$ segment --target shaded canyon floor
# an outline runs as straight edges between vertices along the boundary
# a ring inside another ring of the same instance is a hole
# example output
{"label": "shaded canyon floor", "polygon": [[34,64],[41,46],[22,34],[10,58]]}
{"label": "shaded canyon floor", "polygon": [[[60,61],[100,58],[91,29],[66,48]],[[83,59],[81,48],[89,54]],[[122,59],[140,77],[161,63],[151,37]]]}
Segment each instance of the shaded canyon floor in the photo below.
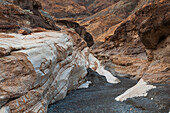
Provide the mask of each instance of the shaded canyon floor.
{"label": "shaded canyon floor", "polygon": [[115,98],[123,93],[128,89],[133,86],[137,83],[137,81],[126,78],[118,77],[121,82],[117,84],[103,83],[100,82],[99,84],[96,83],[91,85],[89,88],[85,89],[80,89],[69,92],[65,99],[59,101],[54,104],[50,105],[48,109],[48,113],[167,113],[170,109],[170,101],[169,103],[170,98],[168,94],[170,94],[170,85],[165,84],[167,85],[153,84],[157,86],[157,88],[152,90],[148,93],[147,97],[140,97],[128,99],[126,101],[122,102],[115,101]]}

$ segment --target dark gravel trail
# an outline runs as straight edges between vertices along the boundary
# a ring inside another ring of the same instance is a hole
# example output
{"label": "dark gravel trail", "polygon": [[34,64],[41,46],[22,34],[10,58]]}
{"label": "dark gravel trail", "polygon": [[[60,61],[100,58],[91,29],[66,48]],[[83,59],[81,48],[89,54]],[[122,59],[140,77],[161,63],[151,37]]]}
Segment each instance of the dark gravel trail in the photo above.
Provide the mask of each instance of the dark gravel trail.
{"label": "dark gravel trail", "polygon": [[[133,86],[137,83],[137,81],[126,78],[118,78],[122,81],[121,82],[117,84],[113,84],[101,82],[99,82],[104,80],[100,79],[99,80],[99,81],[92,85],[87,89],[80,89],[69,92],[65,99],[59,101],[54,104],[50,105],[48,109],[48,113],[168,113],[170,106],[170,96],[169,98],[170,91],[170,87],[166,85],[159,86],[157,89],[153,90],[150,91],[147,97],[141,97],[129,99],[123,102],[119,102],[115,101],[115,97],[116,97],[124,92],[129,88]],[[96,78],[95,77],[91,78],[96,80]],[[150,99],[153,98],[153,100]]]}

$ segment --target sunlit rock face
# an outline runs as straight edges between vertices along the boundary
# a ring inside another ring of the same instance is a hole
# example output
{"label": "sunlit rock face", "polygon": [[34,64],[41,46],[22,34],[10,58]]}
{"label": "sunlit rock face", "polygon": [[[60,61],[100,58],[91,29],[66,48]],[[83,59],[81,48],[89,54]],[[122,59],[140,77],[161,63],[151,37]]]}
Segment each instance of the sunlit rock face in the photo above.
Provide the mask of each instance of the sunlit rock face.
{"label": "sunlit rock face", "polygon": [[[129,98],[140,96],[146,96],[149,90],[156,87],[148,84],[160,83],[165,84],[169,84],[170,80],[170,40],[169,23],[170,18],[169,14],[170,10],[170,2],[166,0],[157,4],[151,4],[140,9],[133,15],[129,16],[128,20],[125,21],[120,24],[115,31],[113,36],[110,36],[103,45],[100,45],[100,49],[94,51],[97,55],[98,59],[103,59],[107,61],[111,60],[114,65],[109,66],[114,69],[115,72],[118,76],[122,76],[140,80],[135,86],[129,89],[124,93],[116,98],[117,101],[123,101]],[[105,49],[101,49],[102,47],[106,47]]]}
{"label": "sunlit rock face", "polygon": [[100,11],[116,2],[120,0],[102,0],[104,1],[98,0],[59,0],[61,1],[55,0],[49,0],[51,1],[43,0],[35,0],[41,2],[42,6],[42,8],[49,12],[51,14],[58,18],[66,18],[64,17],[73,18],[78,18],[76,17],[80,18],[87,17],[90,15],[92,15]]}
{"label": "sunlit rock face", "polygon": [[[47,112],[48,105],[59,100],[64,98],[68,90],[74,89],[81,85],[84,82],[83,79],[86,76],[88,67],[93,67],[93,64],[95,64],[97,71],[101,71],[100,73],[110,76],[110,73],[103,69],[97,59],[96,59],[91,53],[89,57],[89,50],[85,41],[80,39],[76,34],[65,32],[57,32],[52,31],[48,32],[44,32],[32,33],[31,35],[9,34],[1,34],[0,41],[0,103],[0,108],[1,113],[12,112],[12,113],[21,112],[33,112],[37,113],[42,112]],[[116,84],[118,81],[118,79],[113,77],[112,80],[114,79]],[[79,45],[75,43],[79,40]]]}
{"label": "sunlit rock face", "polygon": [[[92,49],[94,54],[95,52],[97,59],[105,61],[110,63],[110,59],[114,65],[109,66],[114,69],[114,70],[118,76],[127,76],[138,80],[142,78],[145,81],[152,83],[169,83],[170,72],[169,67],[170,69],[170,44],[169,29],[168,29],[170,17],[169,16],[170,3],[165,0],[164,2],[156,4],[151,4],[140,9],[133,15],[129,16],[127,20],[122,22],[116,29],[113,35],[108,38],[102,45],[102,43]],[[160,14],[158,17],[158,11]]]}
{"label": "sunlit rock face", "polygon": [[[111,4],[105,7],[99,7],[104,9],[100,10],[99,9],[96,13],[81,20],[80,19],[80,24],[86,27],[87,31],[88,32],[92,35],[95,41],[100,41],[104,42],[105,38],[106,38],[114,34],[115,31],[121,22],[128,20],[127,16],[128,17],[131,16],[133,14],[143,7],[150,4],[158,3],[160,1],[158,0],[109,0],[104,0],[100,2],[104,5],[105,5],[108,3],[110,3]],[[130,26],[128,29],[131,28]],[[165,1],[167,0],[163,0]],[[163,13],[162,15],[164,15]]]}

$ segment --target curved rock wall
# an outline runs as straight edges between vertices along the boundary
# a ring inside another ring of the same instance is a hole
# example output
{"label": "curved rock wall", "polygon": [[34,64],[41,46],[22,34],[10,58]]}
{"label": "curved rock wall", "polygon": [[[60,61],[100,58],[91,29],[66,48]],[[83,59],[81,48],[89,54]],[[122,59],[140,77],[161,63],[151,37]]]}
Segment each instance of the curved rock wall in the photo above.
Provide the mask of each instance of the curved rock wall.
{"label": "curved rock wall", "polygon": [[[33,112],[37,113],[42,112],[47,112],[48,105],[59,100],[65,98],[67,91],[71,90],[76,88],[84,82],[83,79],[86,76],[88,67],[97,67],[93,70],[97,70],[103,72],[103,74],[111,76],[111,74],[105,70],[103,68],[100,64],[97,59],[92,57],[93,55],[89,53],[89,49],[84,41],[79,42],[81,45],[75,45],[78,37],[72,35],[72,37],[68,36],[71,34],[65,32],[65,33],[51,31],[49,32],[32,33],[31,35],[8,34],[1,34],[0,43],[0,105],[0,112],[3,113],[9,112],[13,113],[20,112],[18,113],[29,112]],[[111,82],[117,83],[119,81],[113,77]],[[83,42],[85,43],[83,47]]]}

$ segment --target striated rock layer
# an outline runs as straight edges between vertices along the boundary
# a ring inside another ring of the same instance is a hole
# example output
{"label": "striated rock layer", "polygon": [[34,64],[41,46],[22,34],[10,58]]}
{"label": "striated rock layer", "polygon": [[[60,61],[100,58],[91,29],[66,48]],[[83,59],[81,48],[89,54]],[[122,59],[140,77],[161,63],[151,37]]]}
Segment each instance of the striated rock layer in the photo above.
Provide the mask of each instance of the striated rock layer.
{"label": "striated rock layer", "polygon": [[38,2],[34,0],[25,0],[19,1],[21,0],[15,0],[11,3],[7,2],[9,0],[3,0],[6,1],[4,4],[0,2],[0,32],[17,32],[19,29],[24,28],[32,28],[41,27],[47,29],[59,31],[61,29],[56,25],[55,25],[54,21],[52,16],[51,16],[46,12],[42,10],[41,9],[41,4]]}
{"label": "striated rock layer", "polygon": [[96,13],[118,1],[120,0],[101,0],[103,1],[99,0],[59,0],[61,1],[57,0],[49,0],[51,1],[43,0],[36,0],[42,3],[42,8],[49,12],[51,14],[58,18],[80,18],[87,17],[91,15]]}
{"label": "striated rock layer", "polygon": [[91,67],[94,71],[95,70],[103,75],[107,75],[111,83],[119,83],[118,79],[114,77],[100,65],[99,61],[90,53],[88,48],[86,42],[79,37],[76,33],[74,35],[72,31],[67,32],[63,32],[50,31],[46,32],[32,33],[31,35],[9,34],[5,34],[1,33],[0,38],[0,101],[0,112],[3,113],[21,113],[26,112],[28,113],[33,112],[38,113],[43,112],[47,112],[48,105],[62,99],[66,96],[67,91],[75,89],[84,82],[84,78],[87,73],[87,68]]}
{"label": "striated rock layer", "polygon": [[[128,19],[127,18],[127,17],[133,14],[143,7],[147,6],[146,5],[158,3],[160,1],[158,0],[117,0],[117,1],[112,3],[111,5],[107,7],[102,9],[102,10],[88,17],[81,20],[80,19],[80,24],[85,26],[87,30],[93,37],[95,41],[104,41],[105,38],[111,36],[109,35],[113,35],[115,30],[116,30],[120,23]],[[167,0],[161,0],[161,2],[165,1],[169,1]]]}
{"label": "striated rock layer", "polygon": [[[122,101],[132,97],[141,96],[146,96],[146,92],[150,89],[155,88],[154,86],[150,86],[149,84],[161,83],[162,84],[169,84],[170,82],[170,24],[170,2],[166,0],[156,4],[152,4],[145,6],[130,16],[120,24],[116,28],[113,35],[109,36],[104,43],[97,43],[92,47],[93,51],[98,59],[103,60],[107,68],[111,70],[112,68],[113,73],[119,76],[140,80],[138,84],[125,92],[125,93],[115,99]],[[141,87],[144,90],[135,90]]]}
{"label": "striated rock layer", "polygon": [[[120,24],[115,31],[114,35],[108,37],[104,43],[99,44],[99,46],[93,46],[93,51],[100,60],[107,62],[111,60],[114,65],[110,66],[118,73],[121,73],[120,76],[125,76],[138,79],[143,78],[143,79],[153,83],[160,83],[160,82],[164,83],[169,81],[168,79],[170,75],[169,72],[170,64],[169,60],[170,56],[169,46],[170,48],[169,26],[169,22],[170,18],[168,15],[170,11],[170,2],[165,2],[160,3],[156,4],[152,4],[142,8],[128,19]],[[160,15],[156,14],[160,12]],[[157,19],[159,21],[156,23]]]}
{"label": "striated rock layer", "polygon": [[93,38],[90,33],[87,32],[85,27],[79,25],[78,23],[66,20],[58,20],[57,18],[55,22],[59,25],[64,26],[68,27],[66,28],[70,28],[74,29],[76,33],[78,33],[80,37],[81,37],[87,42],[87,46],[90,47],[94,44]]}

